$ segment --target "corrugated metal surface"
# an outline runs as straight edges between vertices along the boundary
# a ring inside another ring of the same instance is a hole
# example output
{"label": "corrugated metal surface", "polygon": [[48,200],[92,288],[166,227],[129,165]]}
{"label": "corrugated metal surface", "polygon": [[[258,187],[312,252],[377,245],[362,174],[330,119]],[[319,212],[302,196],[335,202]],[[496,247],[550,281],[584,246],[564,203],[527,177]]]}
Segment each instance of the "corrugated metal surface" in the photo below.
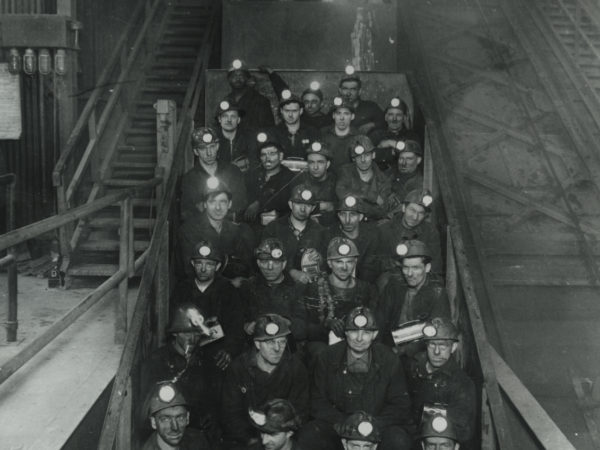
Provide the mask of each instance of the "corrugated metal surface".
{"label": "corrugated metal surface", "polygon": [[0,14],[55,14],[57,10],[56,4],[56,0],[0,0]]}

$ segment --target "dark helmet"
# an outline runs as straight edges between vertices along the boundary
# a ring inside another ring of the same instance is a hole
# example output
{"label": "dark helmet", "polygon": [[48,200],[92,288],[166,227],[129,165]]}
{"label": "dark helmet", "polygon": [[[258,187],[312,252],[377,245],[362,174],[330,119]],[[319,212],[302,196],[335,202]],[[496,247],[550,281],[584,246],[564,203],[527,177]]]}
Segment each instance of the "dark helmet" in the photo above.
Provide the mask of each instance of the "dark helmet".
{"label": "dark helmet", "polygon": [[375,317],[372,311],[366,307],[360,306],[354,308],[346,315],[345,320],[345,330],[367,330],[374,331],[378,330],[378,328]]}
{"label": "dark helmet", "polygon": [[364,203],[362,199],[358,196],[351,194],[347,194],[340,199],[337,206],[336,211],[353,211],[361,213],[365,212],[364,211]]}
{"label": "dark helmet", "polygon": [[351,159],[357,158],[363,154],[375,151],[375,148],[370,138],[366,136],[362,135],[357,135],[354,139],[352,145],[350,149],[350,155]]}
{"label": "dark helmet", "polygon": [[423,417],[421,425],[421,430],[419,434],[419,439],[424,439],[428,437],[441,437],[450,439],[458,443],[458,439],[454,425],[449,418],[441,414],[428,414]]}
{"label": "dark helmet", "polygon": [[265,314],[258,317],[256,321],[253,336],[254,341],[263,341],[285,336],[291,335],[291,321],[277,314]]}
{"label": "dark helmet", "polygon": [[357,411],[345,418],[343,422],[334,424],[334,428],[340,438],[344,438],[350,440],[357,440],[375,443],[379,443],[381,440],[381,434],[379,428],[371,415],[363,411]]}
{"label": "dark helmet", "polygon": [[426,263],[431,261],[431,254],[427,246],[424,242],[417,240],[405,240],[398,244],[395,249],[395,254],[398,259],[402,260],[406,258],[417,257],[423,257]]}
{"label": "dark helmet", "polygon": [[326,142],[315,141],[306,149],[306,155],[314,154],[318,154],[323,156],[330,160],[331,160],[333,156],[328,144],[324,143]]}
{"label": "dark helmet", "polygon": [[426,323],[424,329],[423,327],[424,340],[447,340],[458,341],[459,331],[449,318],[443,317],[435,317]]}
{"label": "dark helmet", "polygon": [[297,103],[302,109],[303,105],[303,104],[301,100],[298,96],[293,94],[289,89],[285,89],[281,92],[279,102],[279,107],[281,108],[286,105],[293,103]]}
{"label": "dark helmet", "polygon": [[291,402],[285,399],[272,399],[265,404],[260,410],[250,410],[249,413],[253,426],[262,432],[268,434],[272,434],[290,431],[297,431],[301,424],[300,418]]}
{"label": "dark helmet", "polygon": [[339,109],[347,109],[351,112],[354,113],[355,110],[353,105],[344,100],[341,96],[335,96],[333,100],[331,110],[331,112],[334,112]]}
{"label": "dark helmet", "polygon": [[285,250],[283,244],[280,239],[274,238],[265,238],[254,251],[254,254],[257,259],[265,260],[284,261],[286,260],[286,255]]}
{"label": "dark helmet", "polygon": [[195,148],[206,145],[219,142],[219,138],[217,132],[213,128],[209,127],[199,127],[193,130],[191,137],[192,141],[192,147]]}
{"label": "dark helmet", "polygon": [[433,201],[433,197],[429,190],[425,189],[417,189],[409,192],[405,197],[403,201],[404,204],[414,203],[423,207],[426,211],[430,211]]}
{"label": "dark helmet", "polygon": [[352,240],[344,237],[337,236],[331,239],[328,245],[327,252],[327,260],[338,259],[348,257],[359,257],[360,254],[356,245]]}
{"label": "dark helmet", "polygon": [[309,185],[305,184],[300,184],[293,187],[290,197],[290,201],[296,203],[303,203],[311,205],[315,205],[317,202],[316,197],[312,189]]}
{"label": "dark helmet", "polygon": [[204,188],[202,192],[202,199],[207,200],[210,196],[225,193],[230,200],[232,197],[232,193],[230,189],[227,184],[223,181],[214,176],[212,176],[208,178],[207,177]]}
{"label": "dark helmet", "polygon": [[177,406],[188,406],[188,403],[181,392],[174,383],[160,383],[154,388],[150,394],[150,397],[148,405],[148,414],[150,416],[166,408]]}
{"label": "dark helmet", "polygon": [[219,248],[211,242],[202,240],[195,245],[194,250],[191,257],[192,260],[199,259],[208,259],[213,260],[219,263],[223,261],[223,257],[222,253]]}

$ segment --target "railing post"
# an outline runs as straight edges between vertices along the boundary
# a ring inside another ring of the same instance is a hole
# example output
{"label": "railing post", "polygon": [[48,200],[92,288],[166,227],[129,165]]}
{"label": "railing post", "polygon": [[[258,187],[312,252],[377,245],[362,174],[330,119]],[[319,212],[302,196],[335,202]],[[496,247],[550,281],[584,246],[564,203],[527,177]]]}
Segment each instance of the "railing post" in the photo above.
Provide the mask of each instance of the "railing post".
{"label": "railing post", "polygon": [[[7,333],[7,342],[14,342],[17,340],[18,318],[18,277],[16,259],[16,249],[12,247],[7,250],[7,256],[12,257],[12,261],[8,265],[7,269],[8,297],[8,310],[6,327]],[[6,185],[6,231],[12,231],[15,226],[15,205],[14,207],[15,195],[16,177],[14,174],[12,181]]]}
{"label": "railing post", "polygon": [[495,450],[497,449],[492,416],[491,413],[486,390],[484,385],[482,389],[481,414],[481,450]]}
{"label": "railing post", "polygon": [[[128,197],[121,202],[121,215],[119,261],[119,270],[127,274],[130,269],[130,251],[131,245],[130,240],[133,233],[132,202],[131,197]],[[127,334],[128,324],[128,287],[129,289],[128,277],[125,277],[119,284],[118,290],[119,294],[116,318],[115,339],[115,343],[123,343]]]}
{"label": "railing post", "polygon": [[166,336],[165,332],[169,318],[169,309],[168,311],[170,289],[169,276],[169,222],[167,221],[164,232],[161,239],[160,256],[158,260],[155,277],[155,298],[156,330],[156,344],[158,348],[166,342]]}
{"label": "railing post", "polygon": [[[177,106],[173,100],[160,99],[153,105],[156,111],[157,149],[157,157],[156,176],[162,176],[164,181],[168,179],[173,162],[173,158],[176,144]],[[157,203],[160,203],[164,189],[164,183],[157,187]]]}
{"label": "railing post", "polygon": [[123,401],[124,402],[122,411],[119,420],[119,425],[116,440],[115,450],[130,450],[132,448],[132,434],[133,430],[132,425],[132,384],[131,377],[128,377],[126,390]]}

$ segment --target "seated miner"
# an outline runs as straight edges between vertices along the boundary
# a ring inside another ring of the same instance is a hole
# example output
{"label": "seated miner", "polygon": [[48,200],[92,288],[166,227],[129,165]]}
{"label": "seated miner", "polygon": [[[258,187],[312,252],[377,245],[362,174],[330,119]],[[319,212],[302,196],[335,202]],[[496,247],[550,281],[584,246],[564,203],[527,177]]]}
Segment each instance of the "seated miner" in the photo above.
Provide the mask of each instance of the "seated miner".
{"label": "seated miner", "polygon": [[203,312],[206,319],[217,325],[219,330],[218,339],[206,344],[203,348],[202,362],[208,373],[213,393],[218,392],[223,371],[227,368],[232,359],[242,351],[245,340],[243,328],[243,322],[245,314],[245,308],[238,291],[230,282],[218,273],[223,262],[223,255],[220,249],[214,243],[207,241],[200,241],[195,246],[190,261],[194,271],[194,278],[180,282],[176,287],[173,294],[171,303],[190,302]]}
{"label": "seated miner", "polygon": [[206,180],[205,188],[202,192],[203,212],[199,211],[181,225],[178,234],[178,252],[181,270],[189,277],[194,277],[193,266],[189,264],[196,243],[204,239],[213,242],[227,258],[227,264],[222,274],[239,285],[239,278],[249,276],[252,266],[252,256],[255,239],[253,232],[247,224],[236,223],[228,219],[229,211],[232,205],[232,192],[226,184],[215,177],[211,177]]}
{"label": "seated miner", "polygon": [[389,348],[375,341],[378,335],[378,328],[374,314],[369,308],[360,306],[351,310],[346,316],[344,322],[345,339],[324,349],[318,356],[312,380],[310,411],[315,420],[307,424],[300,432],[299,441],[302,448],[330,450],[339,448],[339,438],[334,430],[334,424],[342,422],[348,414],[358,411],[363,411],[371,415],[381,432],[380,450],[401,450],[410,448],[413,429],[410,400],[402,367],[397,357]]}
{"label": "seated miner", "polygon": [[306,154],[307,164],[307,170],[304,171],[295,179],[294,184],[303,184],[309,186],[314,195],[317,202],[317,207],[313,216],[322,225],[326,226],[335,222],[335,205],[337,200],[337,196],[335,191],[336,179],[335,174],[329,171],[331,160],[331,153],[327,145],[316,140],[308,148]]}
{"label": "seated miner", "polygon": [[234,218],[244,211],[248,203],[242,174],[239,168],[228,162],[217,160],[219,145],[218,136],[214,129],[207,127],[201,127],[194,130],[192,134],[192,146],[194,154],[197,158],[197,164],[182,176],[181,183],[181,217],[184,222],[203,209],[203,195],[208,177],[216,177],[227,185],[232,193],[232,205],[230,209],[230,214]]}
{"label": "seated miner", "polygon": [[387,217],[388,207],[388,202],[391,192],[390,182],[387,176],[374,163],[374,148],[369,138],[365,136],[360,135],[355,137],[350,154],[353,163],[344,165],[339,169],[336,190],[338,197],[342,198],[350,192],[363,198],[363,205],[365,216],[368,220],[376,220]]}
{"label": "seated miner", "polygon": [[294,173],[280,163],[284,157],[282,147],[271,135],[261,131],[257,136],[258,154],[260,161],[260,166],[246,173],[246,187],[249,204],[244,214],[245,220],[250,223],[265,225],[277,218],[287,214],[289,210],[288,202],[292,183],[294,178]]}
{"label": "seated miner", "polygon": [[345,337],[344,318],[353,308],[361,306],[376,308],[378,300],[378,296],[375,286],[362,280],[356,278],[354,274],[357,262],[360,255],[355,243],[350,239],[343,237],[335,237],[328,243],[327,254],[327,264],[332,273],[327,274],[323,272],[318,275],[315,281],[306,287],[304,294],[305,313],[297,317],[298,326],[304,325],[299,334],[301,338],[306,339],[306,355],[310,365],[314,360],[314,356],[318,353],[329,343],[337,342]]}
{"label": "seated miner", "polygon": [[364,222],[363,202],[361,198],[350,194],[344,197],[339,201],[336,209],[337,213],[338,222],[328,228],[328,239],[338,236],[344,237],[350,239],[356,244],[359,254],[356,270],[357,277],[370,283],[374,283],[380,274],[379,253],[381,246],[379,229],[373,222]]}
{"label": "seated miner", "polygon": [[[451,317],[449,301],[443,283],[431,278],[429,274],[431,270],[431,255],[425,244],[417,240],[402,241],[394,247],[402,272],[402,278],[394,277],[390,278],[381,295],[378,317],[383,319],[381,326],[382,342],[390,346],[394,346],[392,331],[424,323],[434,317]],[[416,352],[424,350],[424,345],[421,339],[396,345],[395,350],[399,355],[413,356]]]}
{"label": "seated miner", "polygon": [[291,213],[268,224],[262,231],[262,239],[272,237],[280,240],[286,250],[287,258],[287,264],[286,269],[293,280],[300,283],[305,284],[310,282],[310,277],[308,273],[302,270],[304,264],[320,258],[326,247],[324,228],[310,217],[316,206],[316,197],[308,185],[295,185],[292,190],[288,203]]}
{"label": "seated miner", "polygon": [[224,100],[219,103],[217,111],[216,118],[218,125],[217,129],[219,145],[219,149],[217,154],[218,160],[223,161],[230,162],[237,166],[243,172],[248,171],[250,167],[256,167],[258,163],[256,156],[254,137],[254,133],[239,126],[245,113],[238,104]]}
{"label": "seated miner", "polygon": [[[190,303],[181,303],[174,308],[170,315],[170,322],[166,330],[168,338],[167,344],[152,353],[141,363],[139,391],[143,399],[157,383],[169,381],[176,384],[188,401],[187,407],[191,413],[191,425],[198,429],[205,428],[207,424],[215,424],[217,416],[213,414],[213,408],[208,402],[209,398],[201,361],[201,348],[199,344],[202,340],[206,341],[211,335],[211,329],[207,326],[204,314],[195,306]],[[144,423],[138,433],[143,437],[147,436],[149,429],[146,422],[148,406],[147,402],[139,406],[137,417]]]}
{"label": "seated miner", "polygon": [[208,450],[212,449],[202,432],[189,427],[190,421],[190,411],[187,402],[182,393],[174,383],[163,383],[155,386],[150,394],[149,401],[148,416],[151,426],[156,431],[146,440],[141,450]]}
{"label": "seated miner", "polygon": [[452,416],[446,416],[439,414],[427,414],[421,424],[418,439],[420,444],[419,448],[423,450],[459,450],[460,446],[460,442],[457,436],[454,425],[454,421]]}
{"label": "seated miner", "polygon": [[334,97],[331,110],[331,114],[334,124],[322,129],[322,141],[329,147],[331,154],[331,169],[335,172],[343,165],[351,162],[350,155],[350,150],[355,137],[359,132],[353,127],[352,122],[354,118],[354,108],[348,103],[343,101],[342,97]]}
{"label": "seated miner", "polygon": [[227,95],[226,100],[230,102],[238,104],[241,109],[245,111],[246,115],[243,122],[241,124],[242,128],[253,130],[260,128],[269,127],[274,125],[274,120],[270,102],[268,99],[256,91],[249,83],[250,77],[250,73],[247,67],[237,58],[228,69],[227,80],[232,91]]}
{"label": "seated miner", "polygon": [[226,449],[246,448],[259,442],[260,436],[248,414],[249,409],[256,410],[271,399],[286,399],[293,405],[302,419],[306,418],[308,413],[309,391],[308,373],[300,360],[286,350],[288,337],[291,333],[290,321],[276,314],[265,314],[256,320],[253,337],[255,346],[234,360],[230,367],[226,372],[221,403],[223,436]]}
{"label": "seated miner", "polygon": [[[302,117],[303,124],[320,130],[324,127],[332,125],[332,119],[330,114],[326,114],[322,112],[323,104],[323,94],[320,88],[320,83],[317,81],[312,81],[309,86],[302,93],[300,97],[303,104],[304,110]],[[285,90],[290,88],[289,86],[277,72],[270,67],[264,65],[258,67],[261,72],[267,73],[274,91],[278,96]]]}
{"label": "seated miner", "polygon": [[323,112],[323,94],[320,88],[320,83],[316,81],[312,81],[309,86],[302,93],[301,97],[304,107],[304,117],[303,119],[306,124],[314,127],[320,130],[326,127],[330,127],[333,123],[332,115]]}
{"label": "seated miner", "polygon": [[[431,272],[435,274],[439,274],[443,273],[443,264],[441,252],[441,242],[439,233],[435,225],[427,220],[432,208],[434,199],[431,193],[427,190],[420,188],[408,193],[404,198],[400,207],[400,214],[395,215],[392,220],[383,224],[379,227],[381,235],[381,242],[387,244],[401,240],[419,240],[426,244],[431,256]],[[389,245],[383,244],[380,250],[380,254],[390,256],[396,258],[395,252],[390,255],[390,249]]]}
{"label": "seated miner", "polygon": [[285,158],[305,158],[307,149],[311,143],[319,139],[320,135],[319,131],[315,128],[305,124],[302,118],[303,114],[303,105],[301,101],[297,96],[292,94],[290,90],[286,89],[280,93],[279,111],[282,121],[273,128],[272,132],[275,138],[281,145]]}
{"label": "seated miner", "polygon": [[257,411],[251,410],[249,413],[254,427],[260,432],[260,445],[250,449],[279,450],[300,450],[295,439],[295,435],[301,424],[301,420],[291,402],[284,399],[274,399],[269,401]]}
{"label": "seated miner", "polygon": [[413,190],[422,189],[424,181],[420,165],[422,161],[422,150],[417,141],[411,140],[398,141],[395,148],[395,154],[397,157],[396,163],[385,172],[390,179],[392,194],[393,198],[391,208],[396,207],[399,201],[404,198],[407,193]]}
{"label": "seated miner", "polygon": [[363,411],[358,411],[348,415],[342,422],[334,424],[334,428],[341,441],[343,450],[376,450],[381,440],[381,433],[377,424],[371,415]]}
{"label": "seated miner", "polygon": [[473,437],[477,418],[477,403],[475,386],[472,380],[460,367],[453,356],[458,347],[459,335],[458,331],[449,318],[441,317],[435,317],[426,323],[423,329],[423,340],[426,346],[426,351],[418,353],[409,362],[409,368],[407,374],[407,380],[413,407],[413,419],[418,423],[423,415],[430,411],[439,412],[453,418],[456,435],[460,442],[466,443]]}
{"label": "seated miner", "polygon": [[386,125],[384,128],[377,128],[371,131],[368,135],[376,147],[375,159],[380,168],[385,171],[387,169],[396,165],[396,147],[398,142],[410,139],[418,142],[418,135],[412,129],[408,105],[400,98],[394,97],[389,102],[384,112],[384,117]]}
{"label": "seated miner", "polygon": [[368,134],[372,129],[385,126],[384,115],[382,110],[375,102],[368,100],[362,100],[361,95],[362,81],[352,66],[347,66],[345,70],[345,75],[341,78],[338,90],[339,94],[348,104],[352,105],[354,112],[354,117],[353,124],[358,130],[360,134]]}
{"label": "seated miner", "polygon": [[[265,238],[254,251],[259,273],[242,284],[240,291],[242,297],[247,305],[247,315],[245,319],[244,329],[249,336],[253,334],[257,317],[267,313],[275,313],[287,318],[291,318],[297,315],[296,310],[304,307],[299,287],[291,278],[285,270],[287,261],[287,257],[285,248],[280,240],[275,238]],[[291,328],[293,334],[297,334],[293,322]]]}

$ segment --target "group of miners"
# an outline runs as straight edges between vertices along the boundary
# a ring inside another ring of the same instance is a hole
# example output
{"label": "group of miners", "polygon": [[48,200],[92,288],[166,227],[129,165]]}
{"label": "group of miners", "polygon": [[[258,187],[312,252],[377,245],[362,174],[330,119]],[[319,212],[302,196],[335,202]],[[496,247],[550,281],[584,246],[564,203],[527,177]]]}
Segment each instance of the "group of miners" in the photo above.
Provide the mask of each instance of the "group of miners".
{"label": "group of miners", "polygon": [[181,224],[177,238],[178,283],[172,295],[167,344],[147,357],[140,366],[139,401],[136,410],[139,433],[146,441],[144,449],[255,449],[282,450],[377,449],[381,450],[470,448],[476,432],[477,397],[474,383],[455,358],[462,341],[444,286],[440,235],[431,216],[435,202],[432,193],[423,188],[421,138],[412,130],[408,105],[397,96],[382,111],[375,102],[360,99],[361,78],[349,69],[341,80],[329,113],[323,113],[323,92],[313,82],[298,98],[271,68],[264,67],[279,98],[280,123],[275,126],[269,102],[250,85],[251,75],[240,61],[234,61],[227,75],[232,92],[218,104],[217,126],[196,128],[191,136],[196,165],[181,178]]}

